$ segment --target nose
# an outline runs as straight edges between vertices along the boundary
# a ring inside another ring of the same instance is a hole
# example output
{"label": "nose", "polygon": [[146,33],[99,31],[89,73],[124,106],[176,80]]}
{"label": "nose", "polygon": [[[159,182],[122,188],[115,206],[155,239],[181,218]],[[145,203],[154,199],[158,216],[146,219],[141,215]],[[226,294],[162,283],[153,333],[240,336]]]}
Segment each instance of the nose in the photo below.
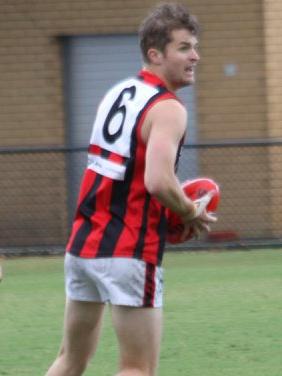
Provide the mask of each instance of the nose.
{"label": "nose", "polygon": [[191,54],[190,59],[195,62],[200,60],[200,58],[199,54],[195,48],[194,47],[191,51]]}

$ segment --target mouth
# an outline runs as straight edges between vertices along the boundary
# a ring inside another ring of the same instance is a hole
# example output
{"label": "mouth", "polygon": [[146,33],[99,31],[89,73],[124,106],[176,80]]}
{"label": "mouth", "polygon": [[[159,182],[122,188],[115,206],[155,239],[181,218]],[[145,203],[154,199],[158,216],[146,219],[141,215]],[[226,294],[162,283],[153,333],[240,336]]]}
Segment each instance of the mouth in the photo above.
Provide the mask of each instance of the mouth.
{"label": "mouth", "polygon": [[188,66],[185,68],[185,72],[188,73],[194,73],[195,69],[195,66]]}

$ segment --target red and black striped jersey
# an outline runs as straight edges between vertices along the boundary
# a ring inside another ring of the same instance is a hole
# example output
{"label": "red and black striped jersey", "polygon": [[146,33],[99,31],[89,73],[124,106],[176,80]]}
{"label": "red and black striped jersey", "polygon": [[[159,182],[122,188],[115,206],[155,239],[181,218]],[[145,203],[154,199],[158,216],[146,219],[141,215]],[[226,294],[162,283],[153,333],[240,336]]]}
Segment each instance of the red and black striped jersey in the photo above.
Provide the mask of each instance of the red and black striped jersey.
{"label": "red and black striped jersey", "polygon": [[144,175],[146,146],[142,140],[141,129],[147,111],[158,101],[170,98],[176,98],[174,94],[168,91],[162,81],[156,76],[144,70],[140,72],[138,77],[125,80],[117,84],[105,95],[98,109],[92,132],[88,154],[88,164],[82,180],[79,197],[71,234],[67,246],[67,251],[74,255],[85,258],[108,257],[127,257],[140,259],[155,265],[161,264],[165,241],[166,223],[164,208],[146,189],[144,182]]}

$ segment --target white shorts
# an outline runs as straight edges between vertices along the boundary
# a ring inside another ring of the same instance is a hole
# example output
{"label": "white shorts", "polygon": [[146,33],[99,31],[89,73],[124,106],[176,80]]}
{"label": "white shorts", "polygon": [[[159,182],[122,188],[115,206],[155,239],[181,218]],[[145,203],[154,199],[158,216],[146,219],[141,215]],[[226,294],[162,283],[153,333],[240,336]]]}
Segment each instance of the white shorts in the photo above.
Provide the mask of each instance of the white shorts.
{"label": "white shorts", "polygon": [[71,300],[80,301],[86,301],[108,303],[115,305],[123,305],[135,307],[162,307],[163,285],[163,269],[159,267],[140,260],[128,258],[101,258],[91,259],[79,258],[66,252],[65,261],[65,278],[66,294]]}

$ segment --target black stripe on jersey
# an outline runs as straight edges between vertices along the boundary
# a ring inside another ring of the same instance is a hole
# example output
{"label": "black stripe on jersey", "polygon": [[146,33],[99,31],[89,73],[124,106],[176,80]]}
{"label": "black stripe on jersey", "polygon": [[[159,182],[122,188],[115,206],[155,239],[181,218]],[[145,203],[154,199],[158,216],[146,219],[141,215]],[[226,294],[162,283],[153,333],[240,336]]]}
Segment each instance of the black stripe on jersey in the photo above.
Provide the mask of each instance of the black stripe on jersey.
{"label": "black stripe on jersey", "polygon": [[139,236],[134,252],[133,257],[138,259],[142,259],[143,250],[144,246],[145,237],[147,228],[148,216],[148,211],[151,197],[149,193],[146,193],[146,195],[143,212],[141,228],[140,229]]}
{"label": "black stripe on jersey", "polygon": [[101,157],[105,158],[106,160],[110,154],[110,151],[109,151],[105,149],[101,148]]}
{"label": "black stripe on jersey", "polygon": [[124,226],[123,219],[126,212],[127,204],[127,199],[129,192],[131,179],[126,182],[120,181],[114,181],[112,191],[111,203],[110,208],[110,212],[112,216],[111,220],[109,221],[104,231],[103,237],[101,241],[97,252],[96,257],[103,257],[112,256],[114,252],[116,244],[122,231]]}
{"label": "black stripe on jersey", "polygon": [[176,174],[178,170],[179,160],[181,156],[182,149],[184,141],[185,134],[180,141],[179,143],[177,152],[176,157],[174,169],[174,170]]}
{"label": "black stripe on jersey", "polygon": [[167,222],[165,214],[165,208],[163,207],[161,211],[161,214],[157,232],[158,232],[159,238],[159,246],[157,256],[157,260],[159,266],[162,263],[163,253],[165,245],[166,232],[167,226]]}
{"label": "black stripe on jersey", "polygon": [[102,175],[97,174],[90,190],[83,200],[79,206],[78,211],[85,218],[83,223],[77,232],[73,241],[70,248],[70,253],[78,256],[82,250],[84,245],[87,238],[90,234],[92,230],[91,216],[94,214],[96,206],[96,192],[102,181],[103,177]]}
{"label": "black stripe on jersey", "polygon": [[156,287],[155,281],[156,267],[154,264],[148,263],[146,265],[146,271],[144,291],[143,306],[144,307],[153,307],[155,295]]}

